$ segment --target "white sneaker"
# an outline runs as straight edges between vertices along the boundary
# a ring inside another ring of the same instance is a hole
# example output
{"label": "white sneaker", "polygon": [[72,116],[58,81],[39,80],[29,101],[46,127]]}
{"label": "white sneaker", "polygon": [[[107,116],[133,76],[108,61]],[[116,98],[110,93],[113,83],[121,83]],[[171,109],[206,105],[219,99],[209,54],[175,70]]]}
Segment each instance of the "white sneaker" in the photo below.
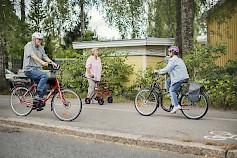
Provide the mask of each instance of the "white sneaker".
{"label": "white sneaker", "polygon": [[177,112],[176,111],[181,109],[182,108],[179,104],[178,106],[174,106],[174,107],[170,113],[172,114]]}
{"label": "white sneaker", "polygon": [[94,98],[90,100],[92,101],[91,102],[92,104],[96,104],[97,102]]}

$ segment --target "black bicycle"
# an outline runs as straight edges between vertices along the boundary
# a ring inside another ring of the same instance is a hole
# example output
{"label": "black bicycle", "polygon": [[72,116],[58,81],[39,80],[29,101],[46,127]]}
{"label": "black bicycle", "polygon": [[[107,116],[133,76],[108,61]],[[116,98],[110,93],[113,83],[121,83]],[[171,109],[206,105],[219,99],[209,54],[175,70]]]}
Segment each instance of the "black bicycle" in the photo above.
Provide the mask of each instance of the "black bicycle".
{"label": "black bicycle", "polygon": [[[150,88],[146,88],[142,89],[137,93],[134,101],[136,110],[138,111],[138,113],[144,116],[149,116],[153,114],[161,104],[162,109],[168,112],[170,112],[173,108],[173,107],[171,103],[169,94],[163,89],[159,86],[158,81],[159,77],[158,77],[154,79],[153,78],[153,83],[152,83]],[[202,91],[200,92],[198,101],[191,101],[189,98],[188,89],[187,91],[188,83],[183,83],[180,87],[178,94],[177,94],[179,102],[182,108],[181,111],[187,118],[192,119],[199,119],[203,117],[207,113],[208,109],[208,98],[206,93]]]}

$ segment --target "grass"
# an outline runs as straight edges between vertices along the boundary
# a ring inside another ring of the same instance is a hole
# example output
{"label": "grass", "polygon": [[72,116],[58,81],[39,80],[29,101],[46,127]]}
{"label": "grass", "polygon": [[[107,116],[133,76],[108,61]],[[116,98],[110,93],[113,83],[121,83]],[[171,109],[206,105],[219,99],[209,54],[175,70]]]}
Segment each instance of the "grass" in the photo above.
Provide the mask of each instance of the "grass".
{"label": "grass", "polygon": [[190,138],[184,138],[182,139],[178,139],[178,141],[185,142],[194,142],[194,139]]}
{"label": "grass", "polygon": [[[219,146],[223,149],[228,150],[235,150],[237,149],[237,145],[235,144],[227,144],[218,142],[218,141],[209,140],[207,141],[201,142],[206,145]],[[195,140],[191,138],[184,138],[182,139],[178,139],[178,141],[183,142],[194,142]]]}
{"label": "grass", "polygon": [[237,149],[237,145],[235,144],[226,144],[215,141],[208,140],[208,141],[203,142],[203,144],[208,145],[219,146],[223,149],[228,150],[233,150]]}

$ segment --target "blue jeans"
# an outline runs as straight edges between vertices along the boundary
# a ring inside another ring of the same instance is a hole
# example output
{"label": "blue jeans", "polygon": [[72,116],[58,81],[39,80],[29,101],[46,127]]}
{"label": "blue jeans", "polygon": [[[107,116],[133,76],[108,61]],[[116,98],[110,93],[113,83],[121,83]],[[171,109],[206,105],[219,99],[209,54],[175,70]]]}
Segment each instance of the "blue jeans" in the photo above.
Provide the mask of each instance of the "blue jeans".
{"label": "blue jeans", "polygon": [[34,81],[37,85],[37,90],[40,97],[43,97],[46,90],[47,90],[46,85],[46,84],[48,80],[48,75],[45,73],[39,70],[35,69],[34,70],[26,71],[24,72],[26,76]]}
{"label": "blue jeans", "polygon": [[172,105],[177,106],[178,106],[179,102],[178,104],[178,100],[177,96],[179,88],[183,82],[187,81],[187,79],[179,81],[180,82],[174,83],[175,84],[171,85],[171,78],[168,78],[166,81],[166,90],[169,91],[169,92],[171,96],[171,101]]}

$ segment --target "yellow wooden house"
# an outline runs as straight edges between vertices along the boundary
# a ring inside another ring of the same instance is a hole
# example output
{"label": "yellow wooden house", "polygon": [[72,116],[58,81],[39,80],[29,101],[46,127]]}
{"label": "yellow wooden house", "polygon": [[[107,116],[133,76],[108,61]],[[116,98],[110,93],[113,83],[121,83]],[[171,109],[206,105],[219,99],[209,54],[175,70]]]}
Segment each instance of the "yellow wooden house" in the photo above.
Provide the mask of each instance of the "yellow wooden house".
{"label": "yellow wooden house", "polygon": [[229,60],[233,60],[237,61],[237,0],[221,0],[212,8],[205,14],[206,18],[207,28],[207,42],[211,44],[221,43],[226,45],[227,47],[226,55],[222,56],[221,58],[217,59],[216,64],[222,66]]}
{"label": "yellow wooden house", "polygon": [[[88,49],[95,48],[103,49],[108,48],[113,49],[116,51],[117,55],[122,57],[126,55],[127,55],[127,58],[126,63],[134,66],[134,70],[135,74],[138,70],[144,70],[148,67],[152,67],[154,68],[156,67],[158,62],[163,61],[168,52],[167,53],[167,49],[169,46],[174,44],[174,39],[168,38],[148,38],[144,39],[135,39],[123,40],[103,41],[73,42],[73,48],[76,49],[82,49],[83,51],[87,51]],[[135,79],[135,75],[131,75],[130,78],[131,82]]]}

